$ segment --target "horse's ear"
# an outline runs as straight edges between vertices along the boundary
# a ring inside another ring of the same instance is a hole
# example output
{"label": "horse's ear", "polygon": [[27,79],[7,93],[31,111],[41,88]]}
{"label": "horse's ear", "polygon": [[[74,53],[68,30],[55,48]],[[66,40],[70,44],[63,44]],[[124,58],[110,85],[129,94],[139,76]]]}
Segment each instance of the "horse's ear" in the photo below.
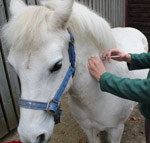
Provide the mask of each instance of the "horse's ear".
{"label": "horse's ear", "polygon": [[21,12],[25,7],[26,9],[26,4],[21,0],[11,0],[10,3],[10,7],[9,7],[11,15],[14,15]]}
{"label": "horse's ear", "polygon": [[69,20],[72,12],[72,8],[73,6],[74,0],[65,0],[61,2],[57,7],[53,13],[51,19],[53,21],[51,21],[54,27],[58,29],[65,29],[67,25],[67,23]]}

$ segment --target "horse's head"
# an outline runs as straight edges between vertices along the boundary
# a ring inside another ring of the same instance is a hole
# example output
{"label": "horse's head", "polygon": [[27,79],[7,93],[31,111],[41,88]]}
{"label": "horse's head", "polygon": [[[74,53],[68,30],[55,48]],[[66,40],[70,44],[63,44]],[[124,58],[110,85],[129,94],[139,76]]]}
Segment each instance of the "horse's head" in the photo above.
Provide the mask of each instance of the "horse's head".
{"label": "horse's head", "polygon": [[[70,40],[69,34],[67,30],[67,23],[70,17],[74,0],[66,0],[56,7],[56,5],[50,3],[46,6],[28,6],[24,4],[21,0],[11,0],[10,6],[10,10],[12,17],[9,22],[9,23],[4,26],[3,30],[3,34],[6,41],[11,48],[9,53],[8,60],[14,68],[18,75],[20,79],[21,85],[21,98],[28,100],[38,101],[43,102],[48,102],[52,100],[56,93],[70,65],[68,53],[68,44]],[[38,142],[42,143],[47,142],[50,138],[52,134],[54,125],[54,119],[53,114],[45,111],[35,110],[31,109],[21,108],[20,111],[20,120],[18,130],[20,137],[21,141],[25,143],[38,143]],[[71,80],[70,80],[66,90],[71,86]]]}

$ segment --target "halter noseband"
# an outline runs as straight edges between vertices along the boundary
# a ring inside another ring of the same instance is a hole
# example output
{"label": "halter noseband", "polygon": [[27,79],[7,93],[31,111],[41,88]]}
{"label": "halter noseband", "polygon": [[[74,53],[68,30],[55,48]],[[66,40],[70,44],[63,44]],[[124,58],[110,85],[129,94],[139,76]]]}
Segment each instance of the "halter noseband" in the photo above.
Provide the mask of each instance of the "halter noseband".
{"label": "halter noseband", "polygon": [[55,124],[60,123],[60,119],[62,112],[60,105],[60,100],[61,102],[62,95],[66,87],[71,76],[73,77],[76,69],[75,64],[75,56],[74,43],[74,39],[73,35],[69,32],[70,36],[69,48],[68,51],[69,55],[69,59],[71,64],[65,76],[63,81],[62,82],[53,99],[49,102],[48,103],[44,102],[40,102],[19,98],[19,103],[20,107],[30,109],[38,110],[49,111],[53,113],[54,114],[54,118]]}

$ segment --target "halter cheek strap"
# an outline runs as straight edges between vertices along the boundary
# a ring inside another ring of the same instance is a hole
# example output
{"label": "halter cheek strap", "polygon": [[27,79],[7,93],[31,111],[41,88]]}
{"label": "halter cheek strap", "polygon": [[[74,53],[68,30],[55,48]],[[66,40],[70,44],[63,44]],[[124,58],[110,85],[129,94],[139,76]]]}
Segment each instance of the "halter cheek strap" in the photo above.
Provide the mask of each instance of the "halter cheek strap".
{"label": "halter cheek strap", "polygon": [[47,103],[43,102],[39,102],[30,100],[23,99],[21,98],[19,99],[19,103],[20,107],[29,109],[38,110],[49,111],[53,113],[54,114],[54,118],[55,124],[60,123],[60,119],[62,112],[60,105],[61,99],[63,94],[65,90],[69,80],[72,75],[73,78],[76,69],[75,64],[75,55],[74,42],[74,38],[72,34],[70,33],[69,32],[70,36],[69,49],[68,49],[70,64],[71,64],[64,78],[64,79],[61,84],[53,99],[49,102]]}

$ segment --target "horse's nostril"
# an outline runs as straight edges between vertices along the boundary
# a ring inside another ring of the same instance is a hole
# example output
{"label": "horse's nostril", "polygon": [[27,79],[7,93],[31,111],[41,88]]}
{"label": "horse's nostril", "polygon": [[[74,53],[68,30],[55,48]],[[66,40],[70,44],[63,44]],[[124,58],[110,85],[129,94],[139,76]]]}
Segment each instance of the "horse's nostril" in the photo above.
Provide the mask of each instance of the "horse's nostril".
{"label": "horse's nostril", "polygon": [[40,134],[37,138],[38,143],[41,143],[45,141],[45,134]]}

